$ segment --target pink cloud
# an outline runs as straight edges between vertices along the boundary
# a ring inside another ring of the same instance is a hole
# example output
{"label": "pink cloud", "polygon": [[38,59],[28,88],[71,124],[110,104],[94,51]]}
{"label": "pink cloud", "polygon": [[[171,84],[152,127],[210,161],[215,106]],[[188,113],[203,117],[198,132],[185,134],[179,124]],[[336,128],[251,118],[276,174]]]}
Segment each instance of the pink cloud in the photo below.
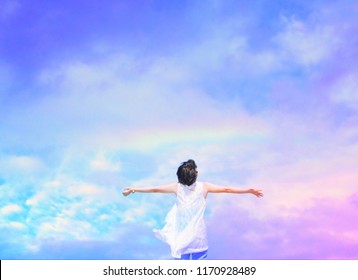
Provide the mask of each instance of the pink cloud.
{"label": "pink cloud", "polygon": [[358,209],[358,192],[345,199],[323,198],[315,199],[313,207],[293,209],[286,209],[288,216],[267,216],[258,220],[247,211],[243,210],[240,206],[230,208],[224,207],[218,211],[208,220],[209,234],[211,247],[210,258],[215,259],[358,259],[358,218],[356,214]]}

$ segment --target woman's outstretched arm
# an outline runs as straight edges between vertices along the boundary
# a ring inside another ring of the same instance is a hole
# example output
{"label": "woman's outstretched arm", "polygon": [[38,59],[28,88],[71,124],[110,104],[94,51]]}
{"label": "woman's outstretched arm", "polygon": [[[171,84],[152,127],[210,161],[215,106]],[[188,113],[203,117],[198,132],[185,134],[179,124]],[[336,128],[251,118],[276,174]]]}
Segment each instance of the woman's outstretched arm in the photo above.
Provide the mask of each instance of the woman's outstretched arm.
{"label": "woman's outstretched arm", "polygon": [[128,196],[129,194],[137,192],[140,193],[176,193],[177,189],[177,183],[174,183],[170,184],[164,185],[149,187],[137,188],[131,187],[127,187],[123,189],[122,193],[124,196]]}
{"label": "woman's outstretched arm", "polygon": [[228,186],[222,186],[209,183],[204,183],[205,196],[208,193],[224,193],[243,194],[252,194],[258,197],[262,197],[263,195],[262,190],[250,189],[241,189],[236,187]]}

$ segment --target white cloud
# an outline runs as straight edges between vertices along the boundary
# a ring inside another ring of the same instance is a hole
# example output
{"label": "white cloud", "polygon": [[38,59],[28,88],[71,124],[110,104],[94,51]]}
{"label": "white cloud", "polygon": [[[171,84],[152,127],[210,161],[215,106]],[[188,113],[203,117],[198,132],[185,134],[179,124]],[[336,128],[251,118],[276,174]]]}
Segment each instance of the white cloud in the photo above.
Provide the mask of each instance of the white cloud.
{"label": "white cloud", "polygon": [[345,104],[345,105],[354,109],[358,109],[358,73],[356,72],[352,72],[342,77],[331,86],[329,90],[329,95],[333,101],[341,104]]}
{"label": "white cloud", "polygon": [[36,191],[31,197],[27,199],[25,203],[26,205],[34,207],[33,209],[38,209],[36,208],[44,204],[50,204],[53,198],[56,197],[60,197],[64,191],[63,184],[64,183],[59,180],[51,180],[53,181],[48,181],[38,185],[36,189]]}
{"label": "white cloud", "polygon": [[[135,57],[128,57],[115,54],[111,54],[99,61],[85,62],[67,62],[55,69],[45,69],[41,75],[40,82],[54,91],[57,95],[49,95],[36,105],[28,115],[35,116],[30,125],[38,124],[36,120],[47,114],[47,122],[42,123],[47,129],[48,135],[79,150],[96,147],[103,150],[132,148],[146,149],[172,143],[215,139],[223,134],[229,137],[255,130],[255,125],[265,122],[245,113],[243,107],[213,98],[192,83],[214,69],[214,65],[205,71],[207,64],[215,64],[215,60],[207,62],[207,57],[199,54],[197,65],[190,60],[208,47],[204,44],[192,52],[188,52],[185,59],[177,57],[165,57],[144,65],[137,61]],[[120,170],[120,165],[98,153],[98,157],[90,161],[90,166],[95,170],[116,172]],[[262,67],[255,65],[254,69],[262,68],[268,71],[276,63],[274,53],[265,52],[257,55],[257,61]],[[220,50],[217,63],[225,59],[231,54]],[[54,130],[54,124],[62,123],[61,128]],[[250,61],[253,56],[245,54]],[[210,51],[215,52],[215,43]],[[212,126],[217,127],[217,131],[213,131]]]}
{"label": "white cloud", "polygon": [[[34,195],[26,201],[26,205],[30,206],[30,210],[27,216],[27,222],[36,234],[37,239],[48,238],[71,239],[85,240],[90,239],[106,238],[111,234],[114,224],[107,224],[113,220],[107,213],[108,209],[116,208],[114,203],[118,201],[120,193],[111,187],[103,187],[95,184],[77,180],[68,176],[60,175],[54,180],[45,182],[38,189]],[[106,226],[106,231],[100,232],[102,226]]]}
{"label": "white cloud", "polygon": [[42,192],[38,192],[37,194],[30,198],[26,200],[25,204],[29,206],[35,206],[42,202],[46,200],[46,193]]}
{"label": "white cloud", "polygon": [[96,196],[102,194],[105,190],[100,188],[94,184],[88,183],[80,183],[76,184],[72,184],[67,188],[69,196]]}
{"label": "white cloud", "polygon": [[282,21],[285,26],[285,30],[281,33],[277,35],[276,39],[281,48],[284,55],[287,55],[287,60],[292,60],[297,63],[307,66],[314,65],[323,61],[331,56],[334,51],[336,51],[340,41],[339,34],[337,34],[338,30],[332,25],[313,21],[313,20],[305,22],[294,17],[282,17]]}
{"label": "white cloud", "polygon": [[22,211],[22,209],[19,205],[15,204],[9,204],[11,205],[7,205],[0,209],[0,214],[3,215],[7,215],[13,213],[17,213]]}
{"label": "white cloud", "polygon": [[110,216],[106,214],[102,214],[99,218],[101,220],[105,220],[103,221],[109,220],[112,218]]}
{"label": "white cloud", "polygon": [[41,224],[38,229],[37,234],[37,238],[55,238],[60,240],[67,239],[86,240],[95,238],[97,231],[92,224],[86,221],[65,218],[59,217],[54,218]]}
{"label": "white cloud", "polygon": [[90,166],[93,170],[98,171],[117,172],[121,171],[120,170],[120,162],[117,160],[114,162],[106,157],[103,153],[99,153],[95,159],[94,159],[90,162]]}
{"label": "white cloud", "polygon": [[30,156],[17,156],[13,155],[11,156],[7,156],[3,157],[0,161],[0,168],[5,174],[9,174],[16,175],[25,174],[36,173],[42,170],[44,170],[45,166],[41,160],[39,158]]}
{"label": "white cloud", "polygon": [[137,221],[137,223],[139,219],[143,219],[143,216],[146,212],[146,208],[142,207],[144,206],[138,207],[138,206],[134,208],[129,210],[125,211],[121,216],[123,220],[123,222],[133,222]]}
{"label": "white cloud", "polygon": [[19,230],[23,230],[27,228],[26,225],[20,222],[13,221],[8,223],[8,227]]}
{"label": "white cloud", "polygon": [[58,188],[62,186],[63,184],[64,183],[59,180],[52,180],[54,181],[45,182],[44,185],[45,187],[52,188]]}

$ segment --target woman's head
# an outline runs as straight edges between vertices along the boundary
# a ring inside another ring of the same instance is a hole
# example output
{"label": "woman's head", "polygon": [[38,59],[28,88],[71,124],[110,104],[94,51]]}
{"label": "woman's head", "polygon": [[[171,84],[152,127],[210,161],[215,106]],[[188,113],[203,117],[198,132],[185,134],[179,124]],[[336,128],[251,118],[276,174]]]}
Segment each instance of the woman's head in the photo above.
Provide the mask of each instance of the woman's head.
{"label": "woman's head", "polygon": [[196,182],[197,176],[198,173],[196,169],[197,167],[194,160],[191,159],[187,161],[182,163],[179,167],[176,174],[177,174],[178,180],[181,184],[189,186]]}

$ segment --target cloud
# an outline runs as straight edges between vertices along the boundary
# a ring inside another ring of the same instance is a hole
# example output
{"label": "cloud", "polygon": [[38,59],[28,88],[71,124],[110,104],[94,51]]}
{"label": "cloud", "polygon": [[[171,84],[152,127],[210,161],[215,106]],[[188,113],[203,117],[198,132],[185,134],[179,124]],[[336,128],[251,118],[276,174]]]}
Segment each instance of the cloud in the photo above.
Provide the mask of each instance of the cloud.
{"label": "cloud", "polygon": [[28,227],[24,224],[20,222],[13,221],[8,223],[8,227],[20,230],[23,230],[27,228]]}
{"label": "cloud", "polygon": [[102,189],[102,190],[95,185],[94,184],[84,183],[79,183],[81,184],[71,185],[68,187],[68,191],[70,196],[96,196],[101,194],[105,191]]}
{"label": "cloud", "polygon": [[[190,118],[196,118],[197,126],[189,125],[196,131],[202,127],[207,131],[211,131],[211,125],[221,129],[223,124],[232,124],[232,127],[238,127],[254,116],[245,115],[245,108],[237,105],[241,98],[237,98],[236,106],[219,98],[219,92],[210,96],[205,88],[205,77],[211,77],[220,71],[226,76],[241,80],[239,73],[243,74],[244,79],[256,79],[258,75],[266,75],[277,73],[284,65],[281,51],[271,47],[261,51],[251,49],[244,33],[233,34],[233,27],[225,23],[226,31],[220,33],[219,30],[211,37],[206,38],[192,48],[185,48],[180,54],[147,59],[140,56],[112,50],[98,58],[90,60],[70,60],[44,68],[38,78],[39,85],[45,91],[52,92],[27,109],[26,115],[34,117],[24,123],[36,131],[47,130],[41,143],[46,145],[63,143],[85,147],[101,146],[115,148],[150,148],[152,143],[161,144],[161,139],[172,142],[176,136],[179,142],[183,136],[190,142],[197,133],[186,133]],[[296,33],[309,38],[325,41],[327,35],[317,39],[317,34],[321,36],[320,27],[317,27],[318,31],[310,31],[303,21],[292,18],[285,21],[287,27],[286,34],[281,36],[282,49],[291,48],[295,43],[290,41]],[[317,57],[324,60],[329,52],[321,51]],[[222,109],[226,106],[236,114],[230,114]],[[312,43],[307,43],[309,47],[302,52],[309,54]],[[104,167],[105,163],[99,161],[93,165]],[[47,120],[38,121],[43,115],[47,115]],[[174,134],[182,128],[182,135]],[[17,124],[24,120],[15,118]],[[152,134],[153,139],[145,138]],[[240,93],[240,84],[236,91]],[[242,121],[232,122],[233,119]],[[302,56],[301,51],[296,51]]]}
{"label": "cloud", "polygon": [[[65,240],[54,238],[42,238],[33,243],[32,248],[21,255],[21,259],[104,259],[120,259],[127,260],[135,259],[139,260],[144,259],[171,259],[170,255],[170,251],[168,247],[158,240],[148,238],[148,234],[152,234],[151,229],[146,226],[137,224],[129,224],[125,225],[117,224],[118,233],[114,234],[113,240],[100,240],[96,239],[82,240]],[[20,255],[14,255],[12,259],[18,259]],[[9,248],[5,247],[0,254]]]}
{"label": "cloud", "polygon": [[306,22],[293,17],[288,18],[282,16],[282,20],[285,26],[285,30],[280,34],[278,34],[276,39],[283,51],[288,55],[287,59],[306,66],[314,65],[323,62],[333,54],[338,48],[341,38],[336,36],[338,31],[334,25],[317,22],[312,19]]}
{"label": "cloud", "polygon": [[49,222],[45,222],[40,225],[37,231],[37,236],[41,238],[46,238],[67,239],[84,240],[92,238],[96,235],[96,230],[90,222],[84,221],[71,219],[67,218],[57,217],[53,219],[52,218]]}
{"label": "cloud", "polygon": [[[223,207],[214,214],[209,220],[209,236],[211,240],[211,252],[210,257],[214,259],[354,259],[358,256],[356,249],[358,245],[357,234],[358,230],[354,215],[356,208],[345,199],[339,201],[331,199],[317,199],[312,206],[291,211],[292,215],[287,217],[271,216],[269,213],[259,220],[248,210],[244,210],[239,206],[227,208]],[[224,239],[228,242],[217,242]],[[233,211],[236,215],[230,215]],[[254,207],[259,207],[259,203]]]}
{"label": "cloud", "polygon": [[114,162],[109,159],[108,160],[104,154],[98,154],[97,157],[90,162],[90,166],[93,170],[100,171],[115,172],[119,172],[120,170],[120,163],[118,160]]}
{"label": "cloud", "polygon": [[0,209],[0,215],[7,215],[13,213],[17,213],[22,211],[22,209],[19,205],[15,204],[10,204],[5,206]]}
{"label": "cloud", "polygon": [[37,158],[28,156],[11,156],[6,159],[3,159],[1,163],[3,165],[7,165],[11,169],[22,172],[35,172],[41,169],[43,165],[42,164],[41,160]]}
{"label": "cloud", "polygon": [[32,171],[38,169],[41,164],[40,164],[38,160],[30,157],[24,156],[13,156],[8,159],[8,161],[10,165],[11,166],[18,169],[23,170],[29,169]]}
{"label": "cloud", "polygon": [[[222,139],[253,133],[257,130],[265,133],[265,122],[249,114],[240,106],[219,100],[217,96],[211,97],[196,84],[205,76],[207,71],[200,73],[205,67],[206,58],[201,56],[198,62],[199,66],[193,66],[189,59],[182,61],[180,57],[166,57],[144,63],[137,57],[115,53],[110,53],[95,61],[69,61],[44,69],[39,76],[39,86],[42,90],[50,93],[21,109],[22,114],[12,114],[7,121],[18,129],[9,131],[8,135],[15,134],[17,138],[26,133],[28,144],[39,148],[65,146],[75,147],[76,151],[98,147],[104,149],[146,149],[176,142],[195,142]],[[91,162],[92,168],[118,170],[117,163],[105,162],[102,157]],[[43,134],[40,140],[30,135]],[[189,58],[194,56],[197,50],[187,54]],[[217,133],[212,130],[213,126],[217,127]],[[34,133],[28,134],[29,129]]]}
{"label": "cloud", "polygon": [[348,107],[356,110],[358,107],[358,81],[357,83],[358,73],[356,72],[351,72],[337,80],[331,87],[330,90],[329,95],[333,101],[339,104],[343,104]]}
{"label": "cloud", "polygon": [[47,167],[41,159],[37,156],[13,155],[3,155],[0,161],[0,166],[1,172],[3,177],[7,180],[11,178],[20,181],[23,179],[23,176],[27,176],[28,180],[34,180],[35,176],[41,173],[46,171]]}

